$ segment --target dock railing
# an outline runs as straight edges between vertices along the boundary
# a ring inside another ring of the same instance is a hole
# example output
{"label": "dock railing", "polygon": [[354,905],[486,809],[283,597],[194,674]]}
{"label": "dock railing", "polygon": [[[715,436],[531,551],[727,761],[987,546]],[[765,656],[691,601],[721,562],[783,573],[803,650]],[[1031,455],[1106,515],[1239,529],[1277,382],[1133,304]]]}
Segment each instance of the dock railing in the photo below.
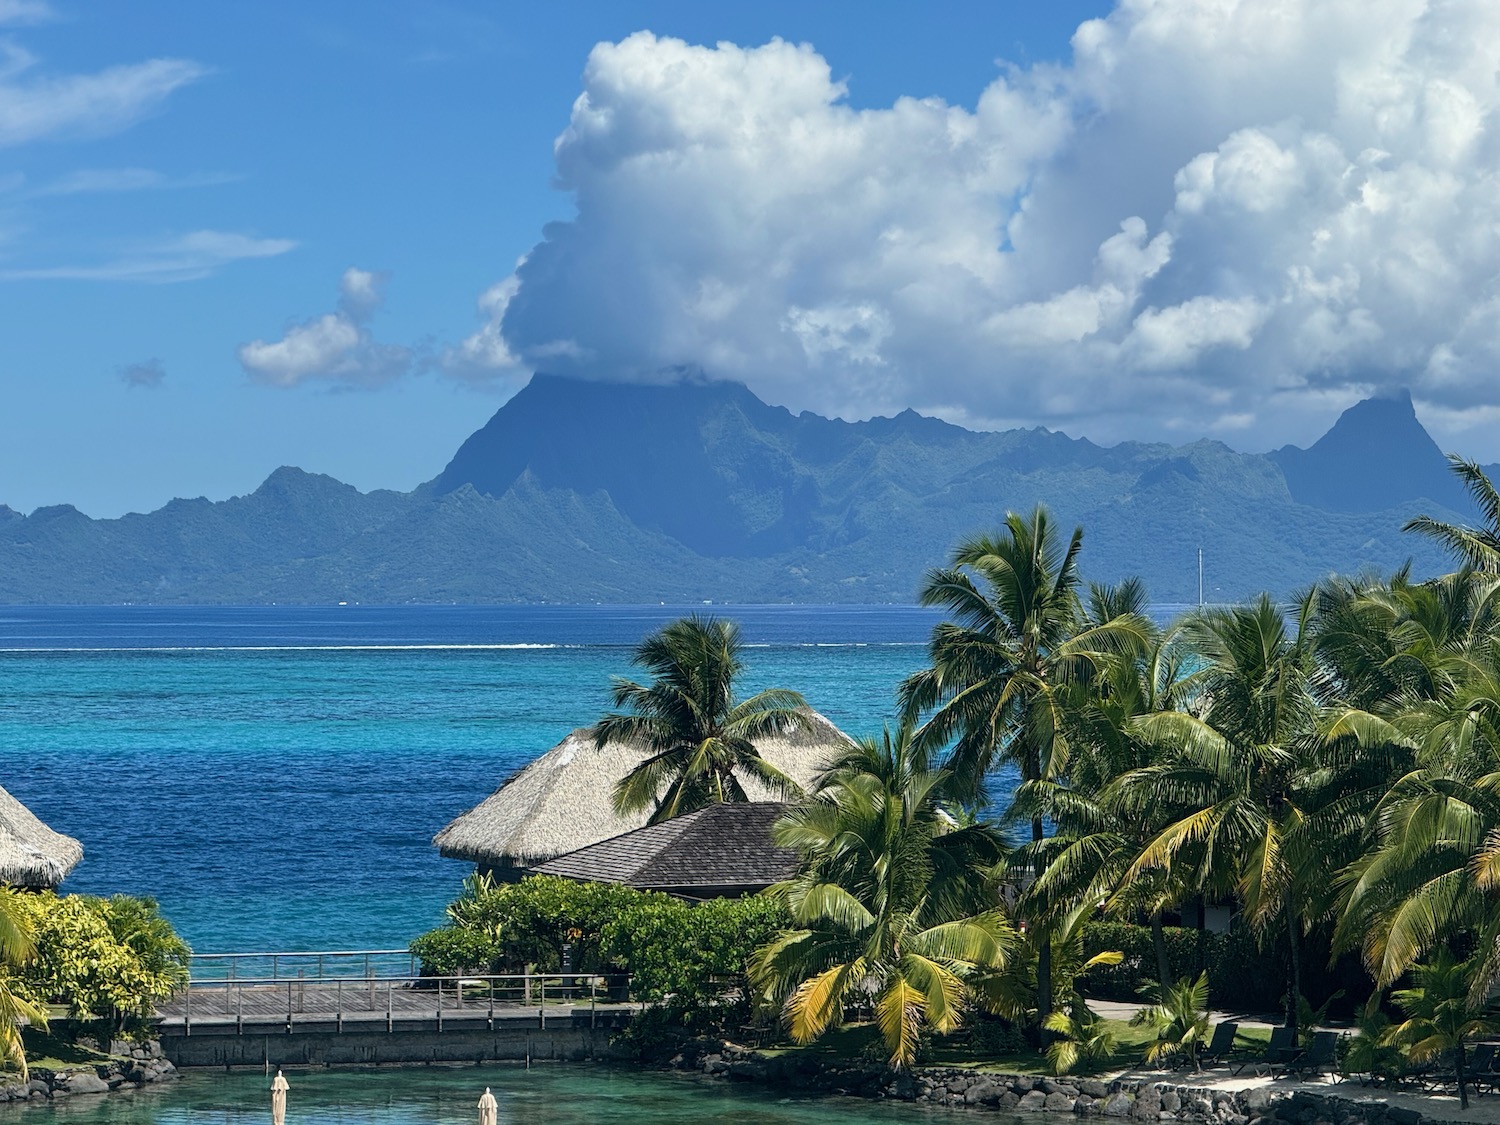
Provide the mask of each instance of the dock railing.
{"label": "dock railing", "polygon": [[184,1035],[191,1035],[194,1024],[242,1033],[245,1025],[282,1024],[289,1035],[298,1024],[332,1024],[342,1033],[347,1021],[363,1030],[382,1027],[393,1032],[399,1022],[434,1021],[440,1033],[445,1021],[463,1020],[468,1027],[481,1020],[493,1031],[496,1019],[536,1018],[538,1027],[545,1028],[549,1018],[575,1020],[586,1013],[590,1026],[597,1026],[599,1012],[629,1008],[629,976],[573,973],[442,976],[418,976],[413,973],[393,976],[304,976],[196,978],[161,1009],[160,1015],[173,1024],[180,1018]]}
{"label": "dock railing", "polygon": [[190,979],[196,982],[214,982],[244,980],[327,979],[344,978],[373,979],[378,977],[417,976],[417,957],[407,949],[386,949],[382,950],[347,950],[266,952],[193,953],[189,968]]}

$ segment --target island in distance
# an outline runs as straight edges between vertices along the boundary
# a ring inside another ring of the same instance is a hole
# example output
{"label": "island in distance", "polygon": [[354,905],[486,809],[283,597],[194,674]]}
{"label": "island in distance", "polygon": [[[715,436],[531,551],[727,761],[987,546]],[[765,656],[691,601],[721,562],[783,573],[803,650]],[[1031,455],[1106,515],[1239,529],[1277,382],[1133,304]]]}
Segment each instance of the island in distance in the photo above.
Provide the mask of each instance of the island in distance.
{"label": "island in distance", "polygon": [[97,521],[64,504],[22,515],[0,505],[0,603],[399,603],[612,602],[865,603],[912,602],[925,570],[942,562],[961,537],[995,526],[1005,513],[1045,502],[1065,526],[1085,525],[1084,575],[1100,582],[1138,573],[1157,602],[1196,601],[1198,549],[1204,551],[1208,600],[1230,601],[1264,590],[1283,596],[1334,572],[1389,571],[1411,558],[1419,574],[1438,572],[1444,561],[1432,545],[1399,530],[1421,511],[1449,520],[1472,520],[1467,500],[1406,396],[1361,401],[1312,447],[1246,455],[1213,440],[1177,446],[1128,442],[1107,448],[1044,429],[974,432],[912,412],[853,423],[767,405],[738,383],[687,380],[668,385],[609,384],[538,375],[466,441],[435,479],[407,493],[359,490],[326,476],[279,468],[253,493],[223,501],[175,500],[155,512]]}

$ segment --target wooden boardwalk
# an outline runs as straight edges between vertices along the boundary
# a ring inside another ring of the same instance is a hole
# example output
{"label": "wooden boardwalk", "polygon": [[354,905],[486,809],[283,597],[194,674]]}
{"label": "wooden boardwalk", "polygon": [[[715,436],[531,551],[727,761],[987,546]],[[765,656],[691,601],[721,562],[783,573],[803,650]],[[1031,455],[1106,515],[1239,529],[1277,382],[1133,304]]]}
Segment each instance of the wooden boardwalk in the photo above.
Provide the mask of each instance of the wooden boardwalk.
{"label": "wooden boardwalk", "polygon": [[290,1034],[298,1030],[398,1030],[419,1025],[430,1030],[526,1025],[545,1028],[549,1023],[600,1024],[618,1019],[619,1014],[636,1010],[639,1005],[608,1001],[586,987],[569,989],[552,982],[544,989],[535,985],[497,989],[478,984],[415,987],[411,981],[349,979],[333,980],[238,983],[197,983],[157,1008],[162,1033],[191,1035],[195,1029],[217,1035],[239,1033],[263,1034],[271,1027]]}

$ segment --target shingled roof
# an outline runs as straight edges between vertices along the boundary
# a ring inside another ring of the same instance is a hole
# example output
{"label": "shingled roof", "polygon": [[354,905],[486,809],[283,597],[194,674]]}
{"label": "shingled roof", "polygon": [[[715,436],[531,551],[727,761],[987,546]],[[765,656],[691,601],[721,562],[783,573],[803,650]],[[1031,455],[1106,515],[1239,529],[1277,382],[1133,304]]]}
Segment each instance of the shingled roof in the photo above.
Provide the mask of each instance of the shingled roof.
{"label": "shingled roof", "polygon": [[[580,728],[512,776],[480,804],[460,815],[434,836],[442,855],[471,861],[483,868],[499,871],[522,869],[644,826],[649,816],[646,811],[622,816],[614,811],[610,797],[616,783],[647,756],[644,745],[616,741],[596,748],[591,728]],[[829,763],[850,745],[850,739],[826,718],[809,709],[805,728],[790,730],[758,742],[757,748],[763,757],[806,790]],[[750,777],[741,781],[753,802],[775,801],[778,796]]]}
{"label": "shingled roof", "polygon": [[797,852],[773,844],[770,830],[788,806],[773,802],[721,803],[654,825],[636,829],[534,866],[531,872],[583,881],[616,883],[645,890],[656,890],[693,898],[729,896],[756,892],[795,874],[798,864]]}

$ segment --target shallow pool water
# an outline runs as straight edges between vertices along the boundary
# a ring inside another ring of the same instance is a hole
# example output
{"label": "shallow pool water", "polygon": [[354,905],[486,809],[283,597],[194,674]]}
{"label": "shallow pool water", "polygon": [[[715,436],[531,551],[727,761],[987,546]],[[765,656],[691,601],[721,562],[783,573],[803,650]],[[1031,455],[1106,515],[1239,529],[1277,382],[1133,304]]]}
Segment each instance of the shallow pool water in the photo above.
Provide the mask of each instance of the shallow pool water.
{"label": "shallow pool water", "polygon": [[[686,1076],[582,1065],[516,1066],[515,1065],[289,1071],[288,1125],[475,1125],[477,1103],[487,1085],[498,1099],[498,1125],[592,1125],[596,1123],[650,1122],[654,1125],[854,1125],[858,1122],[925,1122],[962,1120],[965,1112],[837,1097],[791,1097],[763,1089]],[[39,1106],[0,1107],[0,1123],[22,1125],[269,1125],[269,1079],[261,1073],[190,1072],[177,1083],[107,1096],[83,1096]],[[991,1125],[1049,1125],[1045,1117],[986,1114],[983,1120]]]}

